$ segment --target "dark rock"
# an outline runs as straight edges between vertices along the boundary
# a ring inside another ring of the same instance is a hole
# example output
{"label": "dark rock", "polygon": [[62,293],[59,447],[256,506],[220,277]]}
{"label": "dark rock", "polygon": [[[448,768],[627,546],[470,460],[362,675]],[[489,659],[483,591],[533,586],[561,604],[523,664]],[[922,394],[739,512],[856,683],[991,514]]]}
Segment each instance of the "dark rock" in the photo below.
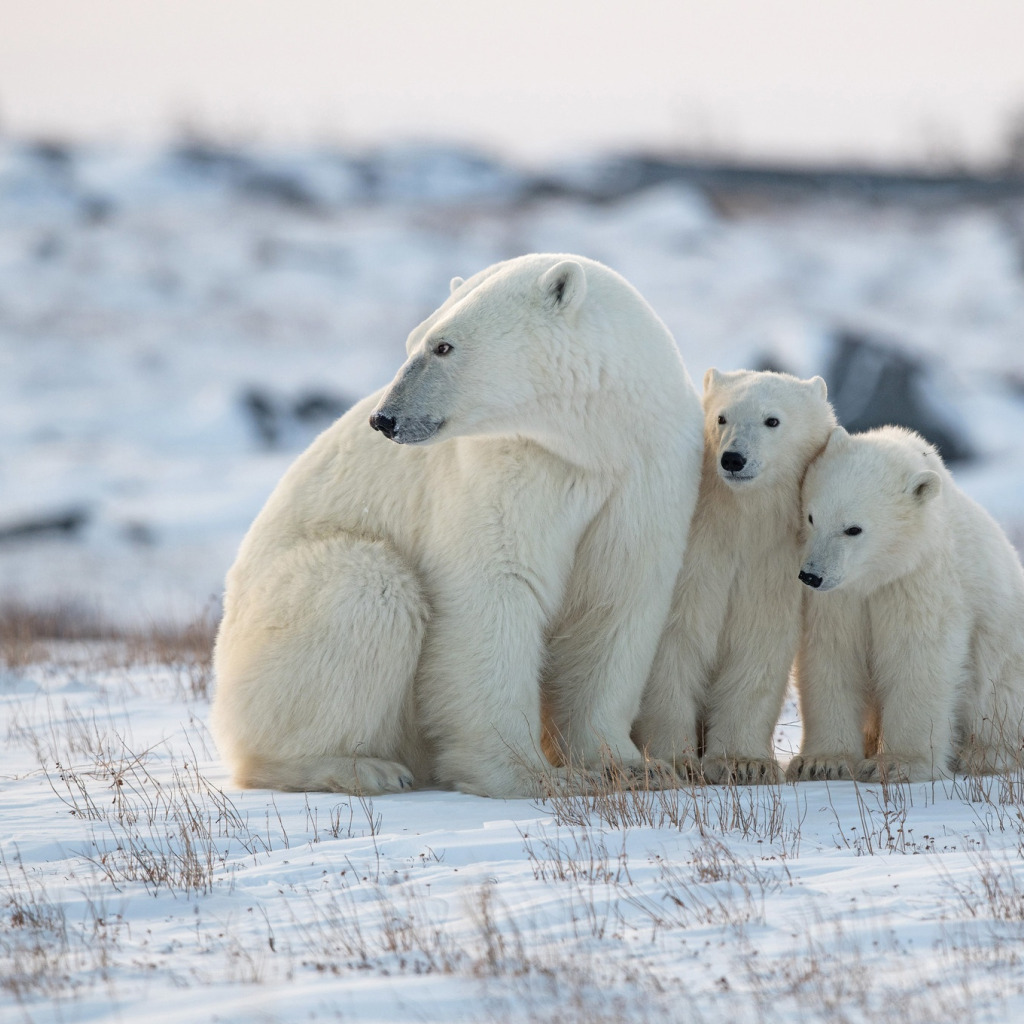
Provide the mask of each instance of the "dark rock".
{"label": "dark rock", "polygon": [[353,404],[347,398],[319,390],[302,391],[294,399],[275,395],[259,387],[251,387],[241,397],[241,404],[249,419],[261,447],[269,449],[284,448],[296,448],[308,443],[311,437],[342,415]]}
{"label": "dark rock", "polygon": [[241,395],[241,404],[247,414],[260,442],[264,448],[272,448],[276,445],[279,433],[278,417],[273,398],[265,392],[255,388],[251,388]]}
{"label": "dark rock", "polygon": [[0,526],[0,543],[11,543],[51,536],[71,537],[79,533],[87,524],[90,518],[88,509],[78,507],[51,513],[43,513],[38,516]]}
{"label": "dark rock", "polygon": [[320,206],[318,199],[297,176],[292,176],[285,173],[266,170],[260,170],[243,175],[238,184],[240,191],[249,197],[308,212],[317,210]]}
{"label": "dark rock", "polygon": [[896,345],[845,330],[837,336],[830,361],[823,375],[828,385],[829,397],[840,423],[853,433],[891,424],[914,429],[936,446],[947,463],[970,460],[975,454],[964,432],[957,424],[955,410],[944,408],[941,398],[929,379],[930,369],[926,363]]}
{"label": "dark rock", "polygon": [[292,407],[293,414],[299,421],[313,424],[331,422],[338,418],[349,408],[352,403],[341,397],[323,392],[312,391],[301,395],[295,401]]}
{"label": "dark rock", "polygon": [[157,542],[157,535],[154,529],[149,524],[139,521],[131,521],[124,524],[122,534],[125,540],[133,545],[146,546],[154,546]]}

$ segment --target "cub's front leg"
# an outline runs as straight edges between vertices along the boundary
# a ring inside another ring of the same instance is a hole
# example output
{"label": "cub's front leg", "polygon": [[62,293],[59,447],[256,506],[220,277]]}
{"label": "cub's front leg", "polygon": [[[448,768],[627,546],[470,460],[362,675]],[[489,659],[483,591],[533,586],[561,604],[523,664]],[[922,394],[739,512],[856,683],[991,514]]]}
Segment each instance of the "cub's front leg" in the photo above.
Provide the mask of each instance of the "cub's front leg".
{"label": "cub's front leg", "polygon": [[783,780],[783,772],[774,755],[774,732],[783,703],[799,631],[799,592],[795,592],[788,610],[784,594],[775,603],[776,615],[766,616],[763,608],[745,608],[739,600],[727,626],[724,658],[710,687],[705,749],[702,767],[706,780],[713,783],[776,784]]}
{"label": "cub's front leg", "polygon": [[791,760],[786,773],[788,781],[857,778],[864,755],[864,729],[868,688],[867,642],[867,610],[862,598],[844,593],[810,594],[803,596],[803,617],[802,636],[795,666],[803,733],[800,753]]}
{"label": "cub's front leg", "polygon": [[729,577],[723,572],[708,582],[700,572],[697,580],[685,566],[675,587],[671,610],[661,635],[633,734],[635,741],[652,756],[671,763],[681,778],[694,780],[702,777],[699,753],[701,712],[707,698],[708,682],[718,655],[719,642],[728,603]]}
{"label": "cub's front leg", "polygon": [[880,708],[880,734],[877,755],[862,762],[858,776],[864,781],[926,781],[950,774],[953,765],[955,720],[958,694],[967,672],[969,640],[962,616],[955,613],[939,616],[929,613],[927,602],[904,595],[901,588],[895,588],[872,608],[872,659]]}

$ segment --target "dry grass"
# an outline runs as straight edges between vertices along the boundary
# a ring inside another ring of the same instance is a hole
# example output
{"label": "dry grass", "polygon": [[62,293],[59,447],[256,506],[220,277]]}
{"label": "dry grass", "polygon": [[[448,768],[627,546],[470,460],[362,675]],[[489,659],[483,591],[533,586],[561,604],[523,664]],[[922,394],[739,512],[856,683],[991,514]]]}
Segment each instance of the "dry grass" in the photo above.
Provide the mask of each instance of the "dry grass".
{"label": "dry grass", "polygon": [[90,610],[74,605],[39,607],[9,602],[0,605],[0,664],[14,670],[37,664],[86,660],[95,667],[128,668],[140,665],[159,665],[175,669],[185,694],[193,699],[208,699],[212,684],[212,652],[220,611],[211,610],[184,624],[155,624],[148,626],[117,626]]}
{"label": "dry grass", "polygon": [[[1003,995],[984,991],[993,976],[1021,966],[1024,902],[1016,854],[1024,853],[1024,771],[958,779],[933,786],[843,784],[842,814],[832,805],[834,848],[874,858],[925,855],[950,921],[925,978],[918,985],[913,951],[901,946],[895,929],[866,935],[853,907],[837,910],[798,877],[808,809],[801,785],[707,786],[692,781],[674,789],[612,771],[586,793],[558,790],[537,805],[550,820],[520,831],[530,881],[522,890],[445,869],[445,850],[424,852],[397,871],[378,804],[354,796],[324,802],[310,796],[283,816],[271,798],[255,824],[204,773],[202,716],[189,720],[182,749],[134,744],[124,718],[64,702],[31,721],[19,710],[8,723],[7,740],[34,749],[41,773],[72,823],[76,899],[54,874],[26,870],[10,850],[0,869],[0,991],[25,1008],[40,999],[69,1004],[93,986],[119,987],[138,961],[181,984],[285,985],[295,978],[438,977],[487,1006],[481,1020],[584,1022],[676,1018],[685,1006],[687,1019],[922,1024],[946,1014],[965,1021],[988,1019]],[[3,655],[28,670],[81,642],[105,665],[208,666],[212,624],[171,632],[107,632],[72,616],[39,619],[7,609],[2,619]],[[203,957],[183,980],[179,952],[139,951],[118,904],[148,898],[187,904],[195,922],[189,941]],[[217,918],[241,873],[273,860],[323,860],[323,879],[283,873],[279,889],[246,901],[245,917]],[[914,834],[915,811],[941,798],[970,804],[980,838]],[[181,699],[201,699],[206,687],[178,668]],[[943,871],[943,854],[968,850],[971,870]],[[794,942],[759,949],[767,930],[791,932]],[[993,856],[984,847],[984,836],[998,836],[1012,848]],[[805,908],[806,920],[779,920],[794,904]],[[429,879],[445,878],[433,893]]]}

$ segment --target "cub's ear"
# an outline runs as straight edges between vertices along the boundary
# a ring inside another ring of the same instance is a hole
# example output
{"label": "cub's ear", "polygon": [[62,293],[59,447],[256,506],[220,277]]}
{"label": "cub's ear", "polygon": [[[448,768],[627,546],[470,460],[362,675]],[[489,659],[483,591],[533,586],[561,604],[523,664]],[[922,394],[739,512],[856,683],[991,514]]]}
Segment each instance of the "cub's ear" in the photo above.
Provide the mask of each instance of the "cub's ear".
{"label": "cub's ear", "polygon": [[722,377],[722,375],[717,368],[712,367],[707,370],[704,376],[703,383],[704,392],[708,393],[712,390],[717,387]]}
{"label": "cub's ear", "polygon": [[808,381],[814,392],[817,397],[822,400],[827,400],[827,386],[825,380],[820,376],[815,376]]}
{"label": "cub's ear", "polygon": [[849,442],[850,436],[843,426],[836,426],[832,430],[826,443],[825,450],[833,452],[839,450]]}
{"label": "cub's ear", "polygon": [[931,470],[923,470],[912,475],[907,483],[906,492],[922,505],[938,496],[941,488],[941,479],[938,473]]}
{"label": "cub's ear", "polygon": [[452,294],[460,287],[464,284],[464,278],[457,276],[451,277],[450,286],[450,294]]}
{"label": "cub's ear", "polygon": [[539,283],[544,296],[559,312],[566,312],[580,305],[585,295],[587,285],[585,271],[579,263],[571,260],[564,260],[551,267],[541,275]]}

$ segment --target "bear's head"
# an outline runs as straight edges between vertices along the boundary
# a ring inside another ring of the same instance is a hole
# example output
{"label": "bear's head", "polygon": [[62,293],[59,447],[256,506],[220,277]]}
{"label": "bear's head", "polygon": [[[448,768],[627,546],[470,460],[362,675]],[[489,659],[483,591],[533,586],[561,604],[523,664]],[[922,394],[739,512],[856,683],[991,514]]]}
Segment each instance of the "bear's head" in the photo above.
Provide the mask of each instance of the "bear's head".
{"label": "bear's head", "polygon": [[439,309],[410,333],[407,343],[408,358],[382,396],[370,418],[370,425],[398,444],[423,444],[462,435],[526,432],[531,420],[551,410],[550,395],[571,389],[573,379],[564,372],[564,336],[572,334],[588,291],[588,274],[582,259],[539,255],[510,260],[493,266],[465,281],[457,277],[451,281],[449,298]]}
{"label": "bear's head", "polygon": [[935,528],[928,520],[934,512],[945,474],[939,454],[919,435],[903,428],[885,427],[854,436],[838,426],[831,434],[824,450],[808,469],[802,489],[805,545],[805,558],[798,578],[819,593],[843,588],[865,594],[912,571],[933,539]]}
{"label": "bear's head", "polygon": [[712,367],[704,376],[705,453],[713,460],[719,477],[735,491],[777,485],[784,480],[798,485],[808,463],[823,447],[836,421],[828,401],[826,384],[820,376],[805,381],[783,373],[745,371],[721,372]]}

